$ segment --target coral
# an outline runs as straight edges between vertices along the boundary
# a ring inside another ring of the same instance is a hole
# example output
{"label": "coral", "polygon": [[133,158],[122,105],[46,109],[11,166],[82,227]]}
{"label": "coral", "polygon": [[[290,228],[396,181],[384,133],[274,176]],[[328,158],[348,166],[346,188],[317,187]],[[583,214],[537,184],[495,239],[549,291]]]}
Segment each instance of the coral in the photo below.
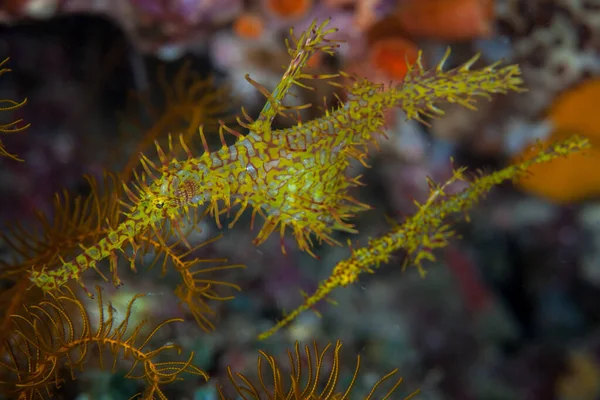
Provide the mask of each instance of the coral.
{"label": "coral", "polygon": [[540,137],[536,134],[544,124],[540,123],[547,110],[558,96],[592,76],[600,74],[600,60],[597,55],[599,41],[598,30],[598,11],[593,2],[553,0],[503,0],[496,2],[496,28],[497,36],[476,44],[486,53],[485,60],[503,58],[520,66],[525,84],[530,89],[527,93],[495,99],[488,107],[484,106],[476,113],[470,113],[460,107],[449,108],[447,118],[434,124],[433,132],[436,137],[450,140],[454,143],[470,143],[472,152],[492,157],[512,157],[524,147],[514,143],[531,143]]}
{"label": "coral", "polygon": [[594,143],[600,142],[600,119],[595,113],[597,109],[594,104],[600,96],[600,78],[592,78],[584,81],[557,97],[547,112],[547,118],[551,123],[555,131],[562,133],[557,138],[564,137],[570,132],[575,132],[588,138]]}
{"label": "coral", "polygon": [[598,40],[596,22],[598,12],[592,4],[584,1],[566,2],[559,0],[510,0],[498,13],[500,33],[508,36],[513,42],[511,59],[522,66],[527,83],[532,89],[528,96],[524,97],[521,104],[527,115],[536,115],[549,106],[556,94],[579,83],[582,79],[590,74],[597,74],[600,70],[600,63],[596,54]]}
{"label": "coral", "polygon": [[0,18],[3,22],[12,23],[30,19],[46,19],[68,15],[78,14],[99,15],[109,18],[120,26],[127,34],[136,48],[141,51],[161,54],[167,48],[180,54],[188,47],[196,46],[200,41],[206,41],[208,34],[217,27],[225,25],[232,21],[242,9],[242,0],[227,0],[227,5],[223,1],[207,0],[134,0],[124,2],[120,0],[95,1],[79,0],[10,0],[0,11]]}
{"label": "coral", "polygon": [[238,36],[245,39],[257,39],[261,37],[265,30],[265,22],[261,16],[257,14],[253,13],[243,13],[234,21],[233,28],[234,33]]}
{"label": "coral", "polygon": [[401,29],[408,34],[413,37],[452,41],[457,40],[462,40],[479,37],[486,37],[491,34],[494,15],[494,2],[490,0],[409,0],[400,2],[394,16]]}
{"label": "coral", "polygon": [[[533,166],[527,175],[518,180],[518,186],[525,191],[545,198],[555,203],[566,204],[584,200],[600,195],[600,176],[597,172],[600,158],[600,122],[594,105],[600,94],[600,79],[590,79],[559,96],[547,112],[546,118],[550,122],[552,131],[544,143],[550,143],[577,134],[587,138],[592,146],[585,154],[576,154],[568,158],[554,160],[546,164]],[[528,157],[536,151],[535,147],[526,149],[518,157]]]}
{"label": "coral", "polygon": [[397,82],[401,82],[409,70],[410,65],[414,65],[418,57],[418,51],[415,44],[403,38],[385,38],[375,42],[369,51],[370,55],[370,62],[375,68],[384,72],[386,76]]}
{"label": "coral", "polygon": [[263,0],[267,12],[278,18],[293,20],[302,18],[309,12],[313,5],[313,0]]}

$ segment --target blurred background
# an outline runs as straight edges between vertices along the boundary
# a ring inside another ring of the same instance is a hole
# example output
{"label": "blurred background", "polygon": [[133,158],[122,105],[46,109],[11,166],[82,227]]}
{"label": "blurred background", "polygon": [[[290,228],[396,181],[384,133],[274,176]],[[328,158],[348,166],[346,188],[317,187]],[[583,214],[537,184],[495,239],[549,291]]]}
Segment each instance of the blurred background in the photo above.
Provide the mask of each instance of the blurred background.
{"label": "blurred background", "polygon": [[[600,400],[600,65],[600,0],[4,0],[0,2],[0,59],[9,58],[10,73],[0,77],[0,98],[28,99],[26,106],[2,116],[2,123],[19,117],[32,124],[25,132],[1,137],[8,150],[26,160],[22,163],[0,157],[0,226],[35,224],[37,212],[52,214],[54,193],[67,189],[73,196],[90,192],[83,174],[101,177],[103,172],[127,169],[140,150],[152,155],[152,140],[163,140],[169,132],[195,131],[201,122],[213,141],[219,119],[232,123],[241,105],[254,117],[265,100],[243,77],[246,73],[269,89],[276,85],[288,60],[283,41],[292,26],[301,32],[312,20],[330,18],[344,43],[335,57],[317,56],[310,60],[312,70],[329,74],[341,69],[387,85],[402,81],[408,62],[422,49],[426,66],[434,66],[449,45],[453,51],[447,67],[457,66],[481,52],[480,67],[498,61],[520,64],[528,91],[477,101],[478,112],[443,103],[447,115],[428,126],[406,120],[400,110],[386,114],[389,140],[370,161],[371,169],[358,166],[350,172],[363,175],[366,185],[356,195],[375,208],[357,217],[358,242],[389,230],[386,216],[399,220],[415,211],[413,199],[424,200],[428,192],[426,176],[440,182],[451,177],[450,157],[473,170],[494,171],[527,154],[529,145],[580,133],[593,143],[587,157],[576,156],[537,167],[528,178],[497,188],[470,213],[471,223],[456,221],[457,238],[429,264],[427,277],[422,280],[414,269],[401,270],[402,254],[358,284],[333,293],[338,306],[326,302],[317,307],[322,317],[310,312],[265,342],[256,342],[255,336],[302,302],[301,290],[310,293],[348,253],[347,247],[317,247],[318,260],[296,250],[292,239],[287,245],[288,255],[281,255],[278,236],[255,248],[248,217],[201,251],[248,267],[233,271],[229,279],[243,288],[234,300],[216,305],[215,332],[201,333],[192,317],[178,308],[170,280],[149,272],[134,279],[124,271],[126,285],[117,291],[110,289],[113,303],[137,293],[147,293],[139,318],[162,319],[179,314],[189,321],[172,332],[174,341],[197,353],[195,362],[215,379],[208,384],[192,380],[167,388],[170,399],[215,399],[214,382],[225,382],[227,366],[254,377],[258,348],[283,357],[295,341],[325,343],[343,340],[342,381],[347,383],[354,370],[356,354],[362,354],[362,371],[352,398],[361,398],[378,378],[397,366],[405,379],[395,398],[421,387],[420,399],[490,399]],[[135,390],[128,381],[99,370],[87,369],[81,378],[64,386],[64,399],[127,399]],[[313,92],[300,91],[289,102],[336,105],[335,88],[324,85]],[[213,220],[205,219],[202,233],[207,238],[219,234]],[[303,112],[305,121],[321,114],[319,106]],[[8,255],[0,242],[0,257]]]}

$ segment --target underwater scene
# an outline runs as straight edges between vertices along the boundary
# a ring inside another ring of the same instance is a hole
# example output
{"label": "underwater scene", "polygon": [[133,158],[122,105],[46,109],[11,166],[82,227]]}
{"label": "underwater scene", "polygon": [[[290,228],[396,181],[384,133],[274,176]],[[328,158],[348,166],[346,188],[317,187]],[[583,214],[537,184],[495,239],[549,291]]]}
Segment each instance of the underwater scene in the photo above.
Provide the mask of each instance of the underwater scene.
{"label": "underwater scene", "polygon": [[152,400],[600,400],[600,0],[0,0],[0,400]]}

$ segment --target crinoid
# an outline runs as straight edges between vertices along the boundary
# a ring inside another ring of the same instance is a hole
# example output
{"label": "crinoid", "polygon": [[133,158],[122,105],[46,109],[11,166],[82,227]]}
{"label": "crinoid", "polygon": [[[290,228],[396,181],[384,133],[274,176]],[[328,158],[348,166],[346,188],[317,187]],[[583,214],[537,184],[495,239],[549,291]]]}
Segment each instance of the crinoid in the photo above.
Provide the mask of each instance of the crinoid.
{"label": "crinoid", "polygon": [[[28,128],[31,124],[25,124],[22,119],[18,119],[11,122],[5,123],[0,123],[0,133],[13,133],[20,132]],[[7,99],[0,99],[0,112],[11,111],[21,107],[27,103],[27,98],[20,102]],[[0,156],[8,157],[18,161],[24,161],[17,156],[8,152],[0,139]],[[0,62],[0,76],[12,70],[4,66],[10,60],[7,58]]]}
{"label": "crinoid", "polygon": [[45,398],[61,386],[65,376],[63,370],[70,371],[70,378],[75,379],[78,371],[91,364],[104,369],[107,365],[115,373],[125,367],[125,379],[144,380],[146,387],[141,395],[143,399],[166,399],[161,386],[183,379],[182,373],[200,376],[207,380],[209,375],[192,364],[193,352],[183,360],[172,360],[172,354],[177,355],[182,351],[176,344],[168,343],[150,350],[151,342],[159,330],[169,324],[184,321],[178,318],[171,318],[159,323],[154,329],[146,329],[145,322],[130,326],[134,305],[143,295],[136,295],[130,301],[124,314],[119,315],[110,304],[103,301],[101,288],[97,287],[97,309],[95,313],[90,312],[70,288],[64,287],[62,293],[50,293],[41,303],[24,307],[21,312],[11,315],[13,335],[7,340],[7,353],[0,362],[2,387],[16,398],[22,399]]}
{"label": "crinoid", "polygon": [[0,241],[7,251],[8,257],[0,259],[0,279],[6,288],[0,292],[0,354],[3,349],[5,336],[10,330],[10,316],[26,305],[34,304],[42,298],[42,291],[32,286],[28,276],[32,269],[48,268],[61,264],[61,259],[80,251],[80,246],[93,243],[107,233],[106,227],[120,222],[119,205],[118,201],[121,193],[118,177],[113,174],[106,174],[99,180],[91,176],[85,177],[89,186],[89,194],[82,196],[73,196],[66,190],[56,194],[51,212],[47,213],[37,210],[35,220],[26,225],[20,221],[14,221],[0,232]]}
{"label": "crinoid", "polygon": [[149,246],[153,255],[152,261],[147,268],[160,267],[163,276],[167,274],[169,267],[180,275],[181,281],[175,289],[175,294],[178,298],[181,306],[189,312],[204,331],[212,331],[215,327],[210,318],[214,316],[215,312],[209,302],[233,300],[234,296],[222,294],[222,289],[241,291],[240,287],[236,284],[215,278],[214,274],[233,269],[246,268],[244,264],[227,264],[227,259],[202,258],[197,256],[200,250],[220,239],[222,235],[217,236],[193,246],[189,244],[185,238],[190,236],[191,230],[195,230],[207,211],[197,214],[193,211],[187,215],[188,219],[187,224],[190,228],[180,232],[177,238],[168,242],[163,238],[171,235],[169,226],[163,226],[158,233],[151,231],[137,239],[145,244],[143,252],[148,254]]}
{"label": "crinoid", "polygon": [[[253,383],[245,376],[240,373],[234,373],[228,368],[229,379],[238,396],[245,400],[259,400],[263,399],[278,400],[341,400],[348,399],[354,387],[360,369],[360,356],[358,356],[352,379],[347,387],[338,389],[341,368],[340,353],[342,343],[338,340],[335,345],[329,374],[326,374],[327,364],[326,355],[331,346],[331,342],[321,352],[315,341],[312,351],[308,345],[304,345],[304,354],[300,349],[300,344],[296,342],[294,351],[287,350],[290,371],[281,369],[275,358],[261,350],[257,363],[258,384]],[[403,378],[393,378],[399,370],[394,369],[376,382],[364,400],[378,399],[387,400],[394,393],[402,382]],[[219,390],[220,400],[226,400],[232,398],[226,395],[225,388],[221,386]],[[390,386],[384,394],[379,391],[380,387],[389,382]],[[414,397],[419,391],[417,390],[403,399],[407,400]],[[264,361],[268,364],[267,373],[263,373],[262,368]],[[307,374],[303,371],[302,366],[305,361],[307,365]]]}
{"label": "crinoid", "polygon": [[115,174],[107,173],[100,179],[88,175],[84,177],[88,185],[89,192],[87,195],[73,196],[66,190],[55,194],[53,206],[50,214],[37,210],[35,221],[27,227],[19,221],[12,222],[5,233],[0,233],[0,240],[9,247],[12,257],[10,261],[0,260],[0,278],[8,278],[20,275],[35,265],[48,265],[58,262],[60,257],[69,257],[74,253],[79,252],[82,245],[88,245],[95,242],[107,233],[107,227],[118,224],[122,217],[119,208],[119,199],[122,193],[119,177]]}
{"label": "crinoid", "polygon": [[[31,305],[40,300],[42,291],[31,285],[30,273],[38,273],[43,270],[50,273],[63,266],[64,260],[78,254],[84,246],[94,246],[127,217],[121,210],[123,187],[119,175],[107,173],[100,181],[88,175],[89,194],[82,196],[72,196],[66,190],[55,196],[53,210],[49,215],[38,210],[37,219],[31,226],[26,226],[17,221],[11,224],[4,233],[0,233],[0,241],[4,243],[12,257],[0,261],[0,278],[8,287],[0,293],[0,339],[4,337],[10,324],[10,315],[24,305]],[[175,229],[167,219],[151,229],[141,232],[122,246],[120,257],[112,256],[108,259],[114,279],[120,259],[128,262],[132,270],[136,271],[141,266],[151,267],[159,266],[164,276],[170,268],[180,275],[181,283],[175,291],[182,306],[190,312],[203,329],[210,330],[214,327],[208,318],[215,313],[208,303],[233,297],[220,294],[220,287],[239,290],[238,286],[215,278],[214,272],[243,267],[243,265],[227,265],[224,259],[202,258],[197,256],[200,249],[215,241],[217,237],[190,246],[188,241],[204,217],[205,211],[191,210]],[[95,270],[104,281],[110,280],[95,265],[90,267]],[[0,350],[4,347],[0,341]]]}

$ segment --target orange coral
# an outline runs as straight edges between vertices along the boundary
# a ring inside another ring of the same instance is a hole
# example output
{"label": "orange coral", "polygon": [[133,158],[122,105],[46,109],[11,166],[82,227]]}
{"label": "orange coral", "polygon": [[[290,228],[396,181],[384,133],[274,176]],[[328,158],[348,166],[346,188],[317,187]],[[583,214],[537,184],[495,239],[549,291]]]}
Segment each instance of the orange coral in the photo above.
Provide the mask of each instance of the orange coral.
{"label": "orange coral", "polygon": [[264,5],[270,13],[277,17],[289,19],[298,19],[306,15],[313,5],[313,0],[265,0]]}
{"label": "orange coral", "polygon": [[[555,159],[549,163],[532,167],[530,176],[522,178],[518,183],[521,188],[530,193],[543,197],[555,203],[564,204],[582,200],[600,195],[600,165],[600,117],[596,109],[596,102],[600,95],[600,78],[596,78],[587,81],[560,96],[548,111],[547,118],[552,124],[554,129],[547,143],[563,139],[573,134],[579,134],[589,139],[591,147],[586,153],[574,154],[567,158]],[[519,157],[528,158],[536,149],[527,149]]]}
{"label": "orange coral", "polygon": [[233,25],[233,30],[236,35],[241,38],[246,39],[258,39],[263,33],[265,29],[264,22],[262,17],[256,14],[250,13],[244,13],[237,18]]}
{"label": "orange coral", "polygon": [[[522,178],[518,182],[518,186],[525,191],[547,199],[557,204],[565,204],[600,195],[600,174],[595,173],[599,168],[600,150],[593,147],[584,153],[573,154],[568,157],[555,159],[545,165],[536,165],[531,168],[530,175]],[[522,156],[526,158],[535,153],[537,149],[533,148],[524,152]]]}
{"label": "orange coral", "polygon": [[409,0],[401,3],[396,11],[395,16],[399,24],[404,31],[414,37],[453,41],[470,39],[476,37],[485,37],[491,34],[492,29],[491,25],[494,17],[492,0]]}
{"label": "orange coral", "polygon": [[569,91],[558,97],[547,113],[547,117],[557,129],[557,131],[576,131],[582,135],[586,136],[593,142],[600,143],[600,120],[597,103],[600,98],[600,78],[594,78],[586,81]]}
{"label": "orange coral", "polygon": [[371,48],[369,56],[369,60],[370,64],[387,75],[390,79],[401,81],[405,76],[408,71],[409,65],[414,65],[418,57],[418,51],[416,45],[408,40],[400,37],[382,39],[376,42]]}

